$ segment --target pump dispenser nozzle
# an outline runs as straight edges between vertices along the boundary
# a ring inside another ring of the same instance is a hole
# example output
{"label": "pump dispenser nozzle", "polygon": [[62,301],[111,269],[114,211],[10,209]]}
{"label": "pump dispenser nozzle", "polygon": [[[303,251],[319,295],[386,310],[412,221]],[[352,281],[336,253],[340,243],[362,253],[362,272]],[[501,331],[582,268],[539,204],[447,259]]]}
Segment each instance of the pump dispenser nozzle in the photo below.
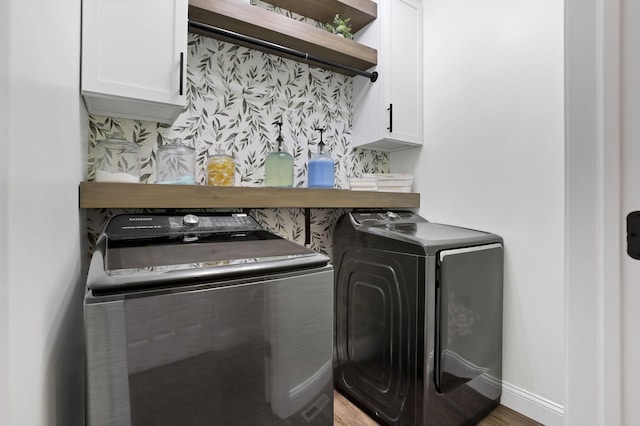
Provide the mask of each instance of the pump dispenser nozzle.
{"label": "pump dispenser nozzle", "polygon": [[276,140],[277,144],[277,151],[282,151],[282,142],[283,140],[281,134],[282,124],[281,120],[280,122],[275,122],[274,124],[278,126],[278,136]]}
{"label": "pump dispenser nozzle", "polygon": [[324,150],[325,144],[323,140],[323,133],[325,129],[326,128],[315,128],[313,129],[320,132],[320,140],[318,144],[318,154],[320,154],[324,153]]}

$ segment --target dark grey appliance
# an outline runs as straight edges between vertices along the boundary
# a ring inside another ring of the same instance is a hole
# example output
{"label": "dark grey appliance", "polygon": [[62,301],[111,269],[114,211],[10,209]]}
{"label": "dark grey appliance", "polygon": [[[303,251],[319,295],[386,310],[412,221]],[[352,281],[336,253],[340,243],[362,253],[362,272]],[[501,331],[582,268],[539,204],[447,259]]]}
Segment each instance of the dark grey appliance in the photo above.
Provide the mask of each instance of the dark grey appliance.
{"label": "dark grey appliance", "polygon": [[254,219],[243,213],[181,215],[175,214],[122,215],[112,218],[98,242],[90,264],[84,307],[87,367],[87,422],[92,425],[331,425],[333,420],[332,354],[333,350],[333,269],[327,257],[263,230]]}
{"label": "dark grey appliance", "polygon": [[334,364],[334,381],[337,389],[380,423],[393,425],[453,425],[474,424],[499,404],[502,388],[502,366],[503,240],[496,234],[429,222],[412,212],[376,212],[348,213],[339,219],[334,232],[334,250],[336,313],[336,350]]}

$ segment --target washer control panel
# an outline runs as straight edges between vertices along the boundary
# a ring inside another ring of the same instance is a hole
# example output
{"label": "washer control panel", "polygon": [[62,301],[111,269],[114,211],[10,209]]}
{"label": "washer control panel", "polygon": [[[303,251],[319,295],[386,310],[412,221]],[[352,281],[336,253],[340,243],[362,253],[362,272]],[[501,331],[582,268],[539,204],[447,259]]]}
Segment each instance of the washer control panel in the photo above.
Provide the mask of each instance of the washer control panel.
{"label": "washer control panel", "polygon": [[113,240],[131,239],[178,235],[190,235],[203,233],[256,231],[263,229],[252,217],[244,213],[189,213],[180,215],[174,214],[142,214],[120,215],[113,217],[107,226],[106,233],[109,238]]}

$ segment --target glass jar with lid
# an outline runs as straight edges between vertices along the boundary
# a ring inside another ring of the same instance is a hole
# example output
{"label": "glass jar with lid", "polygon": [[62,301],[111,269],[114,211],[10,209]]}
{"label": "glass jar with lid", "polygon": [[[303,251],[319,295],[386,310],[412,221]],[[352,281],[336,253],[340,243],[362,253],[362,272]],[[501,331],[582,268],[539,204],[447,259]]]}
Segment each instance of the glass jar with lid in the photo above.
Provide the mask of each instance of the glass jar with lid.
{"label": "glass jar with lid", "polygon": [[107,137],[107,139],[98,141],[94,149],[95,175],[95,181],[100,182],[121,182],[140,183],[140,147],[132,142],[125,140],[121,132],[114,132]]}
{"label": "glass jar with lid", "polygon": [[157,153],[156,183],[164,184],[195,184],[195,149],[183,144],[182,139],[177,138],[171,143],[160,146]]}
{"label": "glass jar with lid", "polygon": [[235,163],[234,158],[218,149],[215,154],[211,155],[207,160],[206,181],[206,185],[217,186],[233,186],[235,179]]}

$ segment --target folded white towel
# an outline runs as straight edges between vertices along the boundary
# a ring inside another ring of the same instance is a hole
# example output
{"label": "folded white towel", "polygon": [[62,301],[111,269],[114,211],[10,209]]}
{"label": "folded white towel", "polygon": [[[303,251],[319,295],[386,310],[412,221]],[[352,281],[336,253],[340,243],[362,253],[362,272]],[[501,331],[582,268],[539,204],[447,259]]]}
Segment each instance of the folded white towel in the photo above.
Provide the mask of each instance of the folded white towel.
{"label": "folded white towel", "polygon": [[377,191],[377,180],[369,178],[350,178],[350,185],[351,189],[355,189]]}
{"label": "folded white towel", "polygon": [[376,183],[364,182],[357,182],[351,181],[350,184],[353,187],[373,187],[373,188],[377,187],[377,185]]}

